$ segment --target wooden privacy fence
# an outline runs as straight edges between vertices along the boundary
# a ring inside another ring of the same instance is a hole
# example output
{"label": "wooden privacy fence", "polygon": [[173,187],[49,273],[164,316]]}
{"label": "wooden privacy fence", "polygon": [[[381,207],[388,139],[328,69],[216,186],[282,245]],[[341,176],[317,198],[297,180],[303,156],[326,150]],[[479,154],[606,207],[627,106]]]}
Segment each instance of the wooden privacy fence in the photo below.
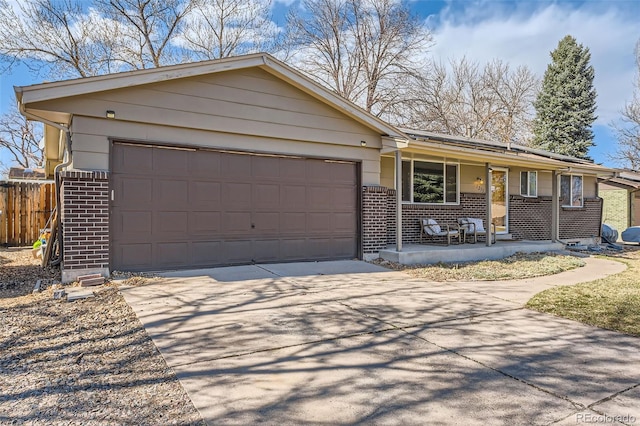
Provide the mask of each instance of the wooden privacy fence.
{"label": "wooden privacy fence", "polygon": [[44,228],[55,205],[55,188],[54,183],[42,183],[7,181],[0,181],[0,245],[15,246],[23,246],[32,245],[40,235],[40,230]]}

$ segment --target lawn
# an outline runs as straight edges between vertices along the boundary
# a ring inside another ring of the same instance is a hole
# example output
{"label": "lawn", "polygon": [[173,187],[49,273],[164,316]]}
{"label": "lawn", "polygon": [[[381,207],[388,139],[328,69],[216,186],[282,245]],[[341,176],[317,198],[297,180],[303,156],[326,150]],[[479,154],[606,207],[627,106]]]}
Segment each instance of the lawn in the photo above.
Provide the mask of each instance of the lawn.
{"label": "lawn", "polygon": [[507,280],[514,279],[522,279],[555,274],[568,270],[584,266],[585,262],[580,258],[573,256],[561,255],[550,253],[540,253],[524,254],[520,253],[500,260],[447,264],[441,263],[433,265],[401,265],[379,260],[380,265],[404,271],[414,277],[438,282],[449,281]]}
{"label": "lawn", "polygon": [[548,313],[592,325],[633,335],[640,336],[640,250],[629,250],[613,258],[625,263],[629,267],[624,272],[605,278],[575,285],[558,287],[544,291],[536,295],[527,303],[526,307],[538,311]]}

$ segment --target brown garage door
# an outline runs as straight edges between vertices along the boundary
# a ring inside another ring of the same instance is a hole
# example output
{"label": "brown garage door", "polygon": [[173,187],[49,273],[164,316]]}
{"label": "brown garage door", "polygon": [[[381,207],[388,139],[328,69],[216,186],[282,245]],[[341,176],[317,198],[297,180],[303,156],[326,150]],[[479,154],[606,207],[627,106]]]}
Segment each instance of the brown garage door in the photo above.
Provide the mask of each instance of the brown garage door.
{"label": "brown garage door", "polygon": [[114,270],[138,271],[189,268],[233,264],[355,258],[358,252],[358,226],[357,163],[312,159],[151,146],[125,143],[114,143],[112,165],[111,237],[112,241],[111,266]]}

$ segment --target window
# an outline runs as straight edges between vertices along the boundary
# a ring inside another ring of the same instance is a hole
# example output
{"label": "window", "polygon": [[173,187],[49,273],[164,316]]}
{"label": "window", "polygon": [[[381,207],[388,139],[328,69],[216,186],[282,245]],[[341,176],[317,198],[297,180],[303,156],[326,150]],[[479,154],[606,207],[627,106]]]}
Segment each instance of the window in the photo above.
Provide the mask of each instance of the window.
{"label": "window", "polygon": [[537,171],[522,171],[520,178],[520,195],[527,197],[537,197]]}
{"label": "window", "polygon": [[561,175],[561,188],[560,192],[561,200],[562,207],[583,207],[583,178],[579,175]]}
{"label": "window", "polygon": [[453,164],[418,161],[402,161],[402,200],[406,202],[436,204],[458,204],[458,164]]}

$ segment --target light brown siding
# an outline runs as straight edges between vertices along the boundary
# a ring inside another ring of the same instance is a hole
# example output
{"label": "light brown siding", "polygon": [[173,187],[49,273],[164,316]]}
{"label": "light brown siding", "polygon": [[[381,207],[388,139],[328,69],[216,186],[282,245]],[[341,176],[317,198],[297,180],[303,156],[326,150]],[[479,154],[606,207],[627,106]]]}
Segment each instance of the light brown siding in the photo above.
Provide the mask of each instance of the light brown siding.
{"label": "light brown siding", "polygon": [[[58,110],[73,113],[73,168],[81,170],[109,170],[109,137],[220,148],[362,161],[362,184],[379,184],[380,168],[378,149],[382,146],[380,135],[313,97],[259,69],[246,69],[237,71],[153,84],[40,103],[34,107]],[[106,120],[105,112],[112,109],[116,115],[116,120]],[[366,148],[361,147],[361,141],[366,141]]]}

